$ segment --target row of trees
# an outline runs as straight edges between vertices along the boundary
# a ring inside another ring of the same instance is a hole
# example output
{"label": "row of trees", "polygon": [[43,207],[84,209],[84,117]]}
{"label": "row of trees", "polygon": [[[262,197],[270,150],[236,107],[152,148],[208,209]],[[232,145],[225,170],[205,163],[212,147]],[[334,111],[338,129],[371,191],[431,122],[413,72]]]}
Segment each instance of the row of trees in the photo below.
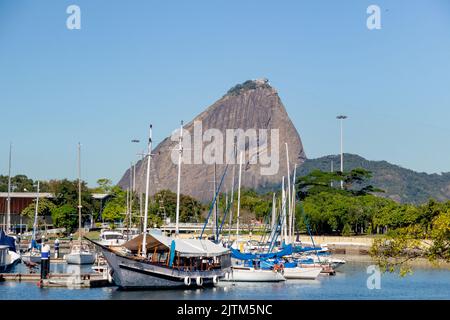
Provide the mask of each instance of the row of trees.
{"label": "row of trees", "polygon": [[[308,221],[312,230],[319,234],[328,234],[332,233],[345,235],[352,234],[363,234],[384,233],[411,226],[420,226],[425,233],[431,230],[435,219],[441,214],[447,212],[450,208],[450,201],[441,203],[431,199],[427,203],[419,205],[401,204],[389,199],[378,196],[384,192],[371,186],[358,187],[371,177],[371,173],[363,169],[355,169],[347,173],[334,173],[314,171],[309,175],[298,179],[297,184],[302,205],[299,213],[304,213],[303,218],[299,217],[302,222]],[[344,180],[344,189],[340,188],[339,179]]]}
{"label": "row of trees", "polygon": [[[169,190],[162,190],[149,198],[149,211],[148,213],[149,225],[155,225],[160,226],[163,222],[164,218],[169,218],[174,222],[176,214],[176,193]],[[105,206],[102,213],[102,217],[104,221],[112,222],[124,220],[125,218],[127,199],[126,201],[127,194],[124,190],[117,186],[113,186],[110,191],[111,198]],[[199,222],[203,211],[205,210],[205,206],[193,197],[181,194],[180,197],[180,215],[179,217],[181,222]],[[140,215],[144,210],[144,194],[133,193],[132,198],[132,222],[135,224],[140,223],[141,219]]]}
{"label": "row of trees", "polygon": [[[53,226],[58,228],[63,227],[70,231],[75,230],[78,226],[78,180],[72,181],[64,179],[62,180],[51,180],[47,182],[40,182],[41,192],[50,192],[55,196],[51,199],[43,198],[39,199],[38,214],[38,223],[42,223],[44,216],[52,216]],[[82,221],[83,222],[91,217],[97,218],[100,210],[100,203],[92,198],[92,191],[88,188],[86,183],[82,181],[81,186]],[[30,224],[33,219],[35,212],[36,205],[34,201],[20,213],[30,218]],[[36,189],[35,182],[32,182],[32,187],[31,191]]]}
{"label": "row of trees", "polygon": [[[297,195],[296,218],[296,229],[305,232],[307,224],[314,234],[331,234],[342,235],[365,234],[383,234],[388,237],[377,239],[371,253],[387,268],[395,266],[397,262],[392,260],[405,255],[410,259],[419,255],[434,259],[449,259],[450,237],[450,201],[442,202],[432,200],[420,205],[402,204],[380,196],[384,192],[365,183],[372,176],[369,171],[362,169],[355,169],[349,172],[324,172],[317,170],[297,179],[296,184]],[[78,202],[78,182],[65,179],[45,182],[41,184],[42,190],[55,194],[53,199],[41,199],[38,210],[40,216],[51,215],[54,227],[65,227],[70,231],[76,229],[78,224],[77,206]],[[82,182],[82,211],[83,219],[93,216],[98,222],[101,203],[92,198],[92,192],[108,193],[110,196],[103,208],[101,220],[109,222],[124,221],[126,217],[126,192],[117,186],[113,186],[109,179],[100,179],[96,188],[90,189]],[[241,193],[241,222],[245,224],[255,219],[267,221],[271,214],[273,193],[259,194],[252,190],[243,189]],[[165,217],[175,220],[176,194],[168,190],[163,190],[151,197],[149,205],[149,225],[161,225]],[[181,195],[180,222],[202,222],[210,206],[203,204],[189,196]],[[139,200],[143,195],[133,194],[133,224],[136,225],[142,222],[143,202]],[[35,182],[25,176],[20,176],[13,179],[17,192],[22,188],[30,191],[35,189]],[[227,206],[225,194],[220,194],[218,205],[222,216]],[[33,218],[35,206],[34,202],[21,213]],[[236,221],[237,195],[235,193],[233,221]],[[5,180],[0,177],[0,188],[4,188]],[[431,240],[427,246],[423,247],[423,240]],[[280,200],[280,191],[275,196]],[[343,180],[343,189],[339,184]]]}

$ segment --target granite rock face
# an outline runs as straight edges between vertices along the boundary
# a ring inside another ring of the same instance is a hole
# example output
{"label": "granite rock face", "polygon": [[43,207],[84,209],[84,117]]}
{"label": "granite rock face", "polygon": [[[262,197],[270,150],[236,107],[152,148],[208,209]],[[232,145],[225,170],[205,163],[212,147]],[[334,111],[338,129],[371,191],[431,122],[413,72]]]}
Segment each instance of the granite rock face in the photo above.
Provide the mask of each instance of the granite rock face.
{"label": "granite rock face", "polygon": [[[280,185],[283,176],[287,176],[286,142],[289,149],[290,172],[294,171],[294,164],[301,165],[306,158],[300,137],[288,115],[275,89],[271,87],[266,79],[260,80],[249,80],[232,88],[220,99],[188,123],[183,126],[184,146],[181,174],[181,193],[190,195],[204,202],[211,201],[214,192],[213,185],[215,166],[217,185],[218,185],[228,162],[228,169],[220,192],[231,191],[233,166],[235,170],[235,182],[237,186],[240,154],[242,152],[244,159],[242,169],[242,186],[260,190],[271,190]],[[177,182],[178,131],[165,139],[153,150],[150,173],[150,195],[166,188],[176,192]],[[145,193],[146,166],[147,158],[136,164],[136,191]],[[127,188],[130,180],[128,169],[119,182],[120,187]],[[218,163],[214,165],[214,158]]]}

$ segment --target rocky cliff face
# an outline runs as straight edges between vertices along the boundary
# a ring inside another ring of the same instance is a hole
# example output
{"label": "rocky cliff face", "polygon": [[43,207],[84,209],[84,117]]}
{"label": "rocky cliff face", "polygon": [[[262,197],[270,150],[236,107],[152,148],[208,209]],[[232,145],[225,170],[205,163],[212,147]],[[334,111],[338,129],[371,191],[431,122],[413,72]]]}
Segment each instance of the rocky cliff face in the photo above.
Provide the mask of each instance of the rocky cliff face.
{"label": "rocky cliff face", "polygon": [[[228,162],[228,173],[225,178],[221,191],[231,191],[233,166],[235,166],[235,182],[237,185],[239,166],[239,157],[241,150],[244,158],[242,169],[242,187],[268,190],[280,184],[282,177],[287,175],[287,167],[285,142],[289,148],[290,171],[294,170],[294,164],[300,165],[306,159],[301,140],[282,103],[275,89],[270,86],[267,80],[251,80],[238,85],[229,90],[224,96],[183,127],[184,147],[181,175],[181,193],[192,196],[203,201],[210,201],[213,196],[214,162],[216,162],[217,185]],[[153,151],[151,166],[150,193],[153,194],[163,189],[169,189],[175,192],[177,184],[177,133],[161,142]],[[145,192],[146,159],[136,164],[136,187],[138,192]],[[118,184],[122,187],[128,187],[130,170],[127,170]],[[237,158],[233,158],[236,150]]]}

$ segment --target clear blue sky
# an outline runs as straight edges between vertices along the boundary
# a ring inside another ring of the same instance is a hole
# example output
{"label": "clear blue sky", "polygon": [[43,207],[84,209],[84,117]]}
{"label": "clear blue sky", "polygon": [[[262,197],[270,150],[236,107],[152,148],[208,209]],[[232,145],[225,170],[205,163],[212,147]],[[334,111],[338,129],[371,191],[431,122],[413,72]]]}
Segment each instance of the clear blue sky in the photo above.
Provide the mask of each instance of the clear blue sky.
{"label": "clear blue sky", "polygon": [[[82,142],[83,178],[93,185],[97,178],[108,177],[117,181],[138,152],[144,148],[148,123],[153,122],[156,143],[178,126],[180,119],[190,120],[220,97],[232,86],[248,79],[267,77],[278,91],[287,110],[302,138],[307,156],[311,158],[339,152],[339,127],[335,115],[342,113],[349,115],[345,125],[345,151],[358,154],[373,160],[386,160],[418,171],[433,172],[450,171],[450,2],[446,0],[426,1],[363,1],[268,1],[256,0],[128,1],[72,0],[34,1],[0,0],[0,173],[7,174],[9,140],[13,142],[13,174],[24,173],[35,179],[76,178],[76,142]],[[371,3],[381,6],[382,30],[366,29],[366,9]],[[66,25],[66,9],[72,3],[81,7],[81,30],[67,30]],[[142,139],[139,145],[129,142],[134,138]]]}

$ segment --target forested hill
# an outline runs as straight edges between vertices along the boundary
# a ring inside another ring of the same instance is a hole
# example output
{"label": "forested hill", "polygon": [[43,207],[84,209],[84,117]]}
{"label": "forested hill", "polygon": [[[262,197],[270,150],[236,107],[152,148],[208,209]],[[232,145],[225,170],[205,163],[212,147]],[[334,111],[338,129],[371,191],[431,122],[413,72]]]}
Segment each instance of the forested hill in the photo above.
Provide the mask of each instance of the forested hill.
{"label": "forested hill", "polygon": [[[373,176],[369,183],[376,187],[383,189],[386,192],[378,195],[387,197],[399,202],[419,204],[425,202],[430,198],[433,198],[440,201],[450,200],[450,172],[439,174],[433,174],[421,173],[398,166],[385,161],[374,161],[368,160],[360,156],[352,154],[344,154],[344,172],[359,167],[366,169],[372,172]],[[319,169],[325,171],[330,171],[332,160],[335,172],[340,169],[340,155],[330,155],[314,159],[307,159],[302,166],[298,168],[297,175],[304,175],[315,169]]]}

